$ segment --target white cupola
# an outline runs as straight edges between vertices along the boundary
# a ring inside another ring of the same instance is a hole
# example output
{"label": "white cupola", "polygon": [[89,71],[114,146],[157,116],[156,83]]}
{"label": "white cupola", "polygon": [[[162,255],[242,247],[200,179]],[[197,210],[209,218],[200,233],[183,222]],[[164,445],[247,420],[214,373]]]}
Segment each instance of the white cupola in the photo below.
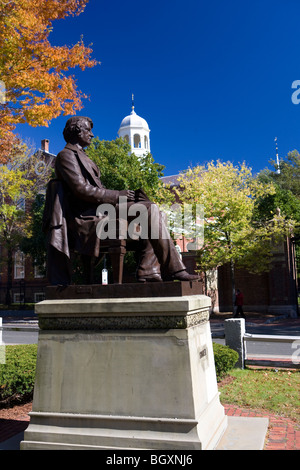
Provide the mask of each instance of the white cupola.
{"label": "white cupola", "polygon": [[136,114],[134,110],[134,101],[132,96],[132,109],[131,114],[127,116],[122,120],[118,133],[119,137],[124,138],[130,144],[131,148],[131,152],[138,156],[142,156],[150,152],[150,130],[148,124],[146,120]]}

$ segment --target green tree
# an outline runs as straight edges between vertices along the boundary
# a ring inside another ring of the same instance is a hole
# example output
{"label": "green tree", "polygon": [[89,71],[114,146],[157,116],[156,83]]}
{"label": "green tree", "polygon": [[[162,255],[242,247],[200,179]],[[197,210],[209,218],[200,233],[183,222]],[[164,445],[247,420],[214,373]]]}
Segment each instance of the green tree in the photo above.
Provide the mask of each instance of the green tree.
{"label": "green tree", "polygon": [[43,221],[43,216],[45,201],[45,195],[42,193],[36,194],[30,208],[29,233],[20,240],[19,246],[21,251],[25,254],[31,257],[34,266],[38,268],[40,272],[46,275],[46,253],[47,249],[46,242],[46,237],[44,233],[41,228]]}
{"label": "green tree", "polygon": [[[32,230],[36,222],[32,212],[32,203],[40,192],[44,190],[46,182],[49,178],[51,169],[46,167],[46,171],[40,172],[40,166],[41,162],[40,155],[33,151],[35,150],[24,142],[19,141],[13,152],[9,157],[6,165],[0,165],[0,244],[2,248],[0,262],[5,265],[7,273],[6,304],[10,305],[11,301],[12,275],[13,265],[13,253],[20,249],[22,251],[22,246],[24,239],[32,239],[33,234]],[[36,246],[40,246],[40,240],[37,236],[38,230],[34,233]],[[39,231],[41,231],[41,224],[39,224]]]}
{"label": "green tree", "polygon": [[198,253],[198,265],[200,272],[212,269],[230,262],[233,300],[235,295],[235,267],[243,266],[252,272],[262,272],[269,269],[270,262],[272,258],[272,246],[283,237],[292,226],[292,221],[285,219],[281,214],[273,214],[268,217],[257,219],[256,214],[257,203],[262,196],[274,194],[275,190],[273,183],[264,183],[253,177],[251,170],[245,163],[235,167],[231,162],[223,163],[219,161],[209,163],[205,166],[198,166],[188,170],[180,176],[181,187],[176,191],[182,202],[193,204],[200,204],[204,206],[205,225],[204,230],[204,242]]}
{"label": "green tree", "polygon": [[288,153],[288,154],[285,158],[281,159],[279,164],[280,172],[278,173],[277,163],[273,160],[270,162],[274,169],[274,171],[266,170],[262,173],[269,177],[272,181],[278,184],[281,189],[287,190],[292,192],[296,197],[300,198],[300,155],[297,150],[292,151]]}
{"label": "green tree", "polygon": [[276,182],[274,185],[274,193],[261,196],[257,201],[255,211],[255,218],[267,219],[271,217],[279,210],[281,211],[282,215],[289,219],[294,219],[296,223],[295,228],[298,232],[299,229],[297,228],[300,222],[300,198],[294,195],[291,191],[287,189],[282,189]]}
{"label": "green tree", "polygon": [[0,243],[2,248],[1,255],[1,261],[6,264],[7,276],[6,304],[10,305],[11,301],[12,275],[13,263],[13,253],[17,248],[23,236],[28,235],[30,220],[29,216],[24,209],[23,203],[27,197],[31,198],[33,194],[33,182],[25,178],[25,172],[21,170],[16,170],[10,169],[6,166],[2,165],[0,168]]}
{"label": "green tree", "polygon": [[136,190],[142,188],[151,200],[160,204],[169,197],[169,191],[164,188],[160,179],[163,175],[164,166],[154,162],[153,156],[149,153],[141,158],[130,152],[131,147],[124,139],[120,138],[110,141],[101,140],[95,137],[87,150],[87,154],[96,164],[100,168],[101,174],[101,180],[105,187],[109,189],[122,190],[127,189]]}
{"label": "green tree", "polygon": [[257,217],[267,218],[268,213],[274,214],[278,209],[285,218],[291,218],[295,220],[293,234],[296,250],[297,265],[300,260],[300,155],[296,149],[292,152],[289,152],[287,156],[279,162],[280,172],[278,172],[277,164],[274,160],[270,162],[274,169],[273,171],[266,169],[260,172],[257,177],[259,181],[266,183],[272,182],[276,191],[270,195],[265,195],[261,197],[257,206]]}

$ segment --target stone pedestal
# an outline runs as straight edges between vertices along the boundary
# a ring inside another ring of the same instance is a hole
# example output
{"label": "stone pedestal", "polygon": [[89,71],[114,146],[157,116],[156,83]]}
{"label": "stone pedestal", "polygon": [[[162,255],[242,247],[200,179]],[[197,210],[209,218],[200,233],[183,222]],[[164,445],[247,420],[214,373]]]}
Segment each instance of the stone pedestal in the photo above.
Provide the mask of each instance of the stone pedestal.
{"label": "stone pedestal", "polygon": [[131,449],[172,450],[214,449],[227,427],[227,419],[220,403],[215,371],[209,317],[210,298],[200,295],[175,297],[47,300],[36,305],[40,327],[36,379],[32,411],[21,449]]}

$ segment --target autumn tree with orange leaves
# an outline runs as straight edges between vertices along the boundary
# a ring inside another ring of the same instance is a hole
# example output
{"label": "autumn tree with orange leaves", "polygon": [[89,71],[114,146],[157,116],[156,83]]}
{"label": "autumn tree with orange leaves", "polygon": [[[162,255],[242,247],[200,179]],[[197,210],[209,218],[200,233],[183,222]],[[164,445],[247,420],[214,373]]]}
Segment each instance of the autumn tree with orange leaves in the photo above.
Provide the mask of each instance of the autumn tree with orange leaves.
{"label": "autumn tree with orange leaves", "polygon": [[82,108],[82,100],[87,97],[77,87],[74,76],[67,74],[68,70],[78,66],[83,70],[94,66],[98,63],[91,57],[92,51],[91,47],[86,47],[82,40],[72,46],[52,46],[49,41],[53,21],[77,15],[83,12],[88,0],[0,0],[0,79],[2,87],[0,103],[0,163],[7,161],[7,155],[12,152],[16,139],[14,132],[16,125],[22,123],[27,123],[32,126],[48,126],[51,120],[61,115],[72,115]]}

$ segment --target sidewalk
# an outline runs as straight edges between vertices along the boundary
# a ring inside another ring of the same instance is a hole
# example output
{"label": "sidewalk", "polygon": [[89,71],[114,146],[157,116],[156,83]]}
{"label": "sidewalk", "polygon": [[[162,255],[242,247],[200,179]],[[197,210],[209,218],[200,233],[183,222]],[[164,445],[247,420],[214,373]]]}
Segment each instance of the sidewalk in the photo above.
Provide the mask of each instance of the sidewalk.
{"label": "sidewalk", "polygon": [[[246,332],[253,334],[273,335],[296,336],[300,336],[300,317],[294,318],[283,316],[278,316],[255,313],[256,312],[250,312],[245,314],[245,322]],[[211,315],[210,320],[212,334],[220,334],[224,333],[224,322],[226,319],[233,318],[233,315],[229,313],[219,313]]]}
{"label": "sidewalk", "polygon": [[27,404],[13,407],[14,408],[8,408],[0,409],[0,450],[18,450],[19,448],[20,442],[23,438],[23,434],[29,424],[30,418],[28,413],[32,410],[32,403]]}
{"label": "sidewalk", "polygon": [[268,413],[258,410],[242,409],[234,405],[228,405],[224,405],[226,416],[233,416],[256,417],[264,417],[269,419],[269,424],[268,431],[265,442],[264,450],[300,450],[300,425],[296,423],[291,419],[282,417],[274,414]]}

